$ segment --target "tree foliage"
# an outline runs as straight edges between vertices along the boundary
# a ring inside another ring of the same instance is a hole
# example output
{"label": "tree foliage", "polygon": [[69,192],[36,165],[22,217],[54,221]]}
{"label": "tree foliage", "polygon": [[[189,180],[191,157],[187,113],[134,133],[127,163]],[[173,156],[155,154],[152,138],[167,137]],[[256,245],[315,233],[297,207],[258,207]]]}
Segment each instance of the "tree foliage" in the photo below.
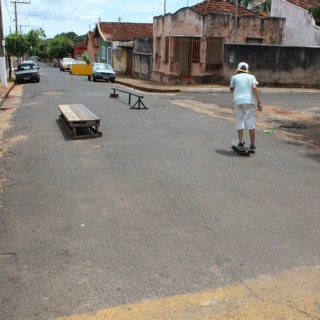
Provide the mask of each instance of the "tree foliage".
{"label": "tree foliage", "polygon": [[6,50],[9,56],[13,56],[20,57],[24,56],[27,52],[29,47],[26,35],[21,34],[16,32],[10,35],[5,38],[6,48]]}
{"label": "tree foliage", "polygon": [[85,39],[86,35],[79,36],[74,32],[68,32],[66,33],[62,33],[55,36],[55,38],[58,37],[62,37],[67,38],[72,41],[74,42],[72,43],[77,43]]}
{"label": "tree foliage", "polygon": [[56,36],[55,38],[50,40],[48,44],[48,54],[49,58],[53,58],[53,57],[61,59],[61,58],[71,56],[74,45],[74,42],[68,38],[63,36]]}
{"label": "tree foliage", "polygon": [[82,57],[87,64],[89,65],[91,62],[90,57],[87,52],[84,52],[82,55]]}
{"label": "tree foliage", "polygon": [[57,35],[52,39],[46,39],[46,35],[44,30],[41,28],[39,29],[33,29],[29,31],[27,35],[18,33],[11,34],[6,37],[6,49],[9,56],[15,56],[18,58],[26,56],[37,56],[43,59],[57,58],[60,59],[64,57],[71,56],[75,44],[85,39],[86,35],[79,36],[74,32],[62,33]]}
{"label": "tree foliage", "polygon": [[30,30],[28,34],[26,36],[29,47],[28,52],[28,54],[33,56],[36,54],[37,48],[38,48],[40,44],[42,39],[45,39],[46,36],[44,30],[40,28],[41,29],[34,29]]}
{"label": "tree foliage", "polygon": [[[270,14],[271,10],[271,6],[272,0],[265,0],[261,1],[251,0],[238,0],[238,4],[243,6],[248,9],[255,11],[259,11],[261,10],[269,14]],[[236,3],[236,0],[230,0],[235,3]]]}
{"label": "tree foliage", "polygon": [[308,11],[308,12],[316,22],[320,21],[320,1],[318,1],[319,5],[317,6],[311,7]]}

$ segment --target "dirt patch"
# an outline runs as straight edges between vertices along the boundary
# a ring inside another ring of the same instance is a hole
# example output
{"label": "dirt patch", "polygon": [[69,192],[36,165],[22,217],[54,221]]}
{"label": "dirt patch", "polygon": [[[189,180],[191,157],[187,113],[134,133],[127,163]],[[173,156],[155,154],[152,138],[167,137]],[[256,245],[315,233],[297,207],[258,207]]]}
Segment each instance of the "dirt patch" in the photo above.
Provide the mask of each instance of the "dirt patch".
{"label": "dirt patch", "polygon": [[[18,141],[21,141],[21,139],[25,139],[25,137],[15,137],[11,139],[7,139],[5,142],[3,138],[5,131],[10,129],[14,126],[11,121],[13,115],[21,100],[23,92],[23,86],[15,86],[10,92],[9,96],[0,106],[0,115],[1,119],[0,124],[0,148],[3,150],[7,148],[12,144]],[[3,152],[4,151],[0,152],[0,157]]]}
{"label": "dirt patch", "polygon": [[[256,112],[255,114],[256,130],[262,130],[268,134],[272,134],[285,139],[301,143],[307,145],[313,149],[320,150],[320,115],[316,113],[320,108],[315,108],[304,110],[302,113],[291,109],[285,109],[270,105],[264,105],[262,112]],[[183,107],[191,109],[196,112],[207,114],[209,116],[225,119],[234,123],[234,113],[233,109],[224,108],[214,104],[199,103],[199,102],[192,100],[174,100],[172,103]]]}
{"label": "dirt patch", "polygon": [[15,110],[16,109],[0,109],[0,115],[1,119],[0,126],[0,139],[2,142],[4,132],[9,129],[12,128],[12,125],[10,121]]}

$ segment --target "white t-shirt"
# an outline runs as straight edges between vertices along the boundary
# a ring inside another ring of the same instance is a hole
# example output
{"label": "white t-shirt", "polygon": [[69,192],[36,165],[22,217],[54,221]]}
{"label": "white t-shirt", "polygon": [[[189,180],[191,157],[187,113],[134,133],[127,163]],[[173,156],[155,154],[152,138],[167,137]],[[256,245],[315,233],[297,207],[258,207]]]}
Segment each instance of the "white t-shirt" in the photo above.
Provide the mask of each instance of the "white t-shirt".
{"label": "white t-shirt", "polygon": [[231,78],[230,85],[231,88],[234,88],[234,105],[247,104],[255,104],[253,88],[253,84],[258,84],[257,80],[256,80],[255,76],[252,75],[247,73],[240,73],[236,75],[235,75]]}

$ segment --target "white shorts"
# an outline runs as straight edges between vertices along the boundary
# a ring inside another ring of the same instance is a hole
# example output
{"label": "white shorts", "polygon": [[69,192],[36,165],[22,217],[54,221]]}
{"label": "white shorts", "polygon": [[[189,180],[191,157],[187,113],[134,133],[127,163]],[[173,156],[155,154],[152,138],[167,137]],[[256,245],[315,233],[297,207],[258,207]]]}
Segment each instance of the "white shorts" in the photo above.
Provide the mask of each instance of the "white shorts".
{"label": "white shorts", "polygon": [[255,128],[254,120],[254,116],[255,106],[252,104],[243,104],[235,106],[236,120],[236,129],[239,130],[250,130]]}

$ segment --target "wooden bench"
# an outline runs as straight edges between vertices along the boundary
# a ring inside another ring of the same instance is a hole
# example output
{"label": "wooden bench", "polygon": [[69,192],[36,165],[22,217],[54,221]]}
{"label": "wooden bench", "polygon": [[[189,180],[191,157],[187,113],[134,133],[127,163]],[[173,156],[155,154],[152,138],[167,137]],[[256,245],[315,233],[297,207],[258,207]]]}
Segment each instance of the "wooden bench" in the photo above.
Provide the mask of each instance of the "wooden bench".
{"label": "wooden bench", "polygon": [[[115,92],[120,92],[128,94],[129,99],[127,104],[131,106],[130,110],[131,109],[148,109],[145,105],[141,99],[143,98],[143,96],[129,91],[113,87],[112,86],[113,93],[110,94],[110,98],[118,98],[119,96],[119,94]],[[134,96],[138,98],[134,105],[132,107],[131,105],[131,96]],[[143,107],[140,106],[142,105]]]}
{"label": "wooden bench", "polygon": [[86,138],[101,137],[103,133],[99,131],[100,119],[93,113],[82,104],[67,104],[65,105],[59,105],[60,113],[60,119],[70,135],[72,139],[84,139]]}

